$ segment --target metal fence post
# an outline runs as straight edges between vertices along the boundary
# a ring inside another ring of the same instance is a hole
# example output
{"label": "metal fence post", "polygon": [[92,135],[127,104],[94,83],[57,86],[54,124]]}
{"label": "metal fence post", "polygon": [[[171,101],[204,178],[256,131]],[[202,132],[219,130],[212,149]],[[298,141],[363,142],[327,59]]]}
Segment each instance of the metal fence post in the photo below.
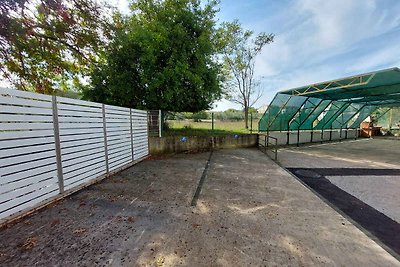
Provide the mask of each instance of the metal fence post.
{"label": "metal fence post", "polygon": [[159,119],[159,137],[162,137],[162,112],[163,111],[159,110],[159,117],[158,115]]}
{"label": "metal fence post", "polygon": [[267,149],[269,140],[268,141],[268,136],[265,136],[265,140],[264,147],[265,153],[267,153]]}
{"label": "metal fence post", "polygon": [[212,134],[214,134],[214,114],[212,111],[211,115],[212,121]]}
{"label": "metal fence post", "polygon": [[252,115],[254,113],[250,113],[250,133],[252,133],[253,124],[253,120]]}
{"label": "metal fence post", "polygon": [[60,143],[59,128],[58,113],[57,104],[57,100],[55,95],[52,96],[53,125],[54,131],[55,147],[56,157],[57,171],[58,181],[60,193],[64,193],[64,187],[63,172],[62,165],[61,150]]}
{"label": "metal fence post", "polygon": [[130,109],[130,132],[131,146],[132,162],[134,159],[134,154],[133,147],[134,149],[133,142],[133,129],[132,114],[132,109]]}
{"label": "metal fence post", "polygon": [[105,159],[106,171],[107,175],[109,172],[108,153],[107,135],[106,124],[106,117],[105,104],[102,104],[102,108],[103,124],[104,142]]}

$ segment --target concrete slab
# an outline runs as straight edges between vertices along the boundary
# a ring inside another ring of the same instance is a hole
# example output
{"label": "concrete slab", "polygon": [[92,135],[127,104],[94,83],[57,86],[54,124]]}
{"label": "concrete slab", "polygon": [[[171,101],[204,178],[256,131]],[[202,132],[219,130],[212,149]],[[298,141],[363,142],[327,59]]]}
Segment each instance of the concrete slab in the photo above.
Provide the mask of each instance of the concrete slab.
{"label": "concrete slab", "polygon": [[0,231],[0,262],[1,266],[159,266],[305,266],[314,265],[337,266],[400,266],[398,261],[338,213],[322,201],[298,181],[256,149],[234,149],[215,151],[196,208],[189,205],[209,154],[176,155],[172,157],[147,160],[116,176],[105,180],[80,192],[61,202]]}
{"label": "concrete slab", "polygon": [[279,150],[279,160],[282,165],[288,167],[327,168],[377,168],[400,168],[400,140],[376,139],[359,139],[351,141],[345,141],[334,143],[315,144],[298,147],[290,147]]}

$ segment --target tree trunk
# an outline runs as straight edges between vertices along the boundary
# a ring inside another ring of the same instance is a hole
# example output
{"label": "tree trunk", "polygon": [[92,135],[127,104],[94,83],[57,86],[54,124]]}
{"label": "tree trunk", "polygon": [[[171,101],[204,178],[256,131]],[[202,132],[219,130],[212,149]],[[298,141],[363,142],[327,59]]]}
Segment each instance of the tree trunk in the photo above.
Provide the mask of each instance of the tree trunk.
{"label": "tree trunk", "polygon": [[244,109],[245,117],[245,128],[248,129],[248,109],[249,109],[246,105]]}

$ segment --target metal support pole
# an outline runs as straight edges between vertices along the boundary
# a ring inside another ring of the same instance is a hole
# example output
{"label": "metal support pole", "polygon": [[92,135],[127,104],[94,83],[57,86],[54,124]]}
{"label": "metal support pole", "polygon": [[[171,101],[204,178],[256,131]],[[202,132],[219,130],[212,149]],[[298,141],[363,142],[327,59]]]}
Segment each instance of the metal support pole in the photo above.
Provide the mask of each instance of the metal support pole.
{"label": "metal support pole", "polygon": [[346,132],[345,139],[349,138],[348,137],[348,132],[347,134],[349,127],[347,125],[348,122],[353,119],[356,115],[360,113],[363,108],[366,107],[366,104],[365,104],[360,108],[351,116],[345,121],[342,123],[340,127],[341,131],[342,131],[343,126],[346,125]]}
{"label": "metal support pole", "polygon": [[105,161],[106,172],[108,175],[109,171],[109,168],[108,153],[107,133],[106,124],[106,117],[105,104],[102,104],[102,108],[103,124],[104,143]]}
{"label": "metal support pole", "polygon": [[[330,122],[336,120],[336,119],[340,114],[341,113],[345,110],[350,106],[350,103],[346,103],[348,104],[345,104],[339,108],[338,109],[325,123],[322,127],[322,134],[326,125]],[[331,124],[330,140],[331,142],[332,136],[332,126]],[[335,106],[337,107],[336,104]]]}
{"label": "metal support pole", "polygon": [[57,168],[57,172],[59,188],[60,193],[64,193],[64,185],[63,172],[62,163],[61,152],[60,141],[59,128],[58,113],[57,104],[57,100],[55,95],[53,95],[52,97],[52,101],[53,121],[54,134],[55,144],[56,160]]}
{"label": "metal support pole", "polygon": [[134,159],[134,152],[133,147],[134,149],[133,140],[133,129],[132,114],[132,109],[130,109],[130,134],[131,144],[131,148],[132,162]]}
{"label": "metal support pole", "polygon": [[268,143],[267,138],[269,137],[265,136],[264,150],[265,153],[267,153],[267,150],[268,144],[267,141]]}
{"label": "metal support pole", "polygon": [[270,123],[268,126],[269,129],[270,127],[275,121],[278,116],[287,105],[291,99],[292,97],[291,95],[286,102],[285,102],[283,106],[282,105],[278,112],[274,118]]}
{"label": "metal support pole", "polygon": [[214,135],[214,114],[212,111],[211,115],[212,121],[212,135]]}
{"label": "metal support pole", "polygon": [[253,120],[252,115],[254,113],[250,113],[250,133],[252,133]]}
{"label": "metal support pole", "polygon": [[[290,141],[290,128],[292,121],[298,113],[301,114],[301,109],[309,99],[309,97],[306,97],[305,101],[301,104],[297,110],[293,115],[288,121],[287,138],[287,145],[289,145]],[[297,124],[299,123],[295,121]]]}
{"label": "metal support pole", "polygon": [[[315,105],[313,109],[305,118],[298,126],[298,136],[299,134],[301,126],[309,119],[309,118],[320,105],[323,101],[322,99],[317,105]],[[312,144],[313,140],[313,128],[311,131],[311,137],[310,141]],[[323,109],[322,111],[319,113],[322,113]]]}
{"label": "metal support pole", "polygon": [[159,110],[159,117],[158,115],[159,119],[159,126],[158,124],[159,128],[159,137],[162,137],[162,112],[163,111]]}

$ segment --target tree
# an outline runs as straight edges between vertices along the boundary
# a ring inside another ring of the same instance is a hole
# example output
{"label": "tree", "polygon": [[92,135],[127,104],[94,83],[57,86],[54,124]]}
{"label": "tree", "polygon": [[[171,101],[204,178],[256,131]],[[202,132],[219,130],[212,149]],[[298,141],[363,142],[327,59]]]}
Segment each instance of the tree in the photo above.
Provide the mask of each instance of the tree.
{"label": "tree", "polygon": [[168,111],[182,111],[195,112],[211,108],[212,103],[221,96],[220,75],[220,66],[216,63],[215,56],[217,52],[214,40],[215,26],[216,2],[212,1],[202,6],[199,0],[138,0],[131,5],[132,13],[125,21],[125,26],[117,35],[111,45],[104,64],[100,64],[96,67],[91,76],[91,85],[83,91],[84,97],[90,100],[129,107],[148,109],[160,109]]}
{"label": "tree", "polygon": [[34,91],[42,93],[52,94],[59,90],[67,90],[72,87],[77,87],[96,61],[100,59],[106,43],[111,37],[113,25],[109,14],[111,9],[106,5],[95,0],[0,0],[0,72],[3,77],[11,82],[17,89]]}
{"label": "tree", "polygon": [[243,30],[238,21],[222,23],[221,27],[218,32],[219,43],[226,72],[228,77],[225,84],[227,91],[227,98],[233,102],[240,104],[243,108],[245,115],[245,127],[248,128],[248,118],[249,108],[253,106],[260,98],[262,94],[259,88],[259,82],[255,77],[255,62],[256,58],[261,52],[264,46],[274,41],[274,34],[259,33],[254,39],[252,39],[253,31]]}

